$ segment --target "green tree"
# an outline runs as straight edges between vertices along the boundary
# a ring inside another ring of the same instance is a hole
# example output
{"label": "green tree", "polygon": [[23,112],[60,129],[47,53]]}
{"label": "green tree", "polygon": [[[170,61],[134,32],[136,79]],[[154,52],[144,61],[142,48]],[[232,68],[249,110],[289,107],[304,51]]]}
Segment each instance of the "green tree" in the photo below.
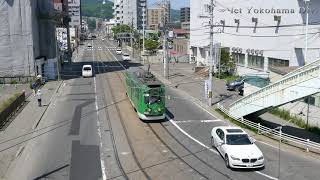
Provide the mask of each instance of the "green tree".
{"label": "green tree", "polygon": [[150,33],[149,35],[150,39],[155,40],[153,41],[158,41],[159,39],[159,33]]}
{"label": "green tree", "polygon": [[81,6],[82,6],[82,15],[84,16],[91,17],[95,17],[105,19],[111,19],[113,16],[113,11],[112,6],[113,8],[113,3],[109,1],[106,2],[106,4],[104,4],[96,2],[86,1],[87,2],[83,2]]}
{"label": "green tree", "polygon": [[228,73],[234,72],[234,71],[236,67],[236,62],[235,64],[234,60],[230,54],[226,49],[221,49],[221,56],[220,61],[221,61],[220,63],[222,72],[226,73],[230,74]]}
{"label": "green tree", "polygon": [[114,36],[115,36],[120,33],[131,33],[131,27],[127,25],[117,25],[119,26],[114,26],[112,29],[112,30],[114,34]]}
{"label": "green tree", "polygon": [[89,18],[88,21],[88,27],[91,31],[92,30],[96,29],[96,20],[93,18]]}
{"label": "green tree", "polygon": [[146,41],[145,39],[145,49],[153,52],[157,49],[158,49],[158,48],[160,45],[161,44],[157,41],[151,39],[147,39]]}

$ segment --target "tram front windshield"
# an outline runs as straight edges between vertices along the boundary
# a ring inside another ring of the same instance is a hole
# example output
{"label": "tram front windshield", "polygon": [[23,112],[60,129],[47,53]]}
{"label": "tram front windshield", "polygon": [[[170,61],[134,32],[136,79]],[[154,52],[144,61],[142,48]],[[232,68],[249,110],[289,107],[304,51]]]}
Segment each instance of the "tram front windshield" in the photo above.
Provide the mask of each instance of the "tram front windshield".
{"label": "tram front windshield", "polygon": [[160,90],[160,88],[152,88],[148,91],[148,95],[146,96],[145,97],[145,102],[149,104],[153,104],[161,102]]}

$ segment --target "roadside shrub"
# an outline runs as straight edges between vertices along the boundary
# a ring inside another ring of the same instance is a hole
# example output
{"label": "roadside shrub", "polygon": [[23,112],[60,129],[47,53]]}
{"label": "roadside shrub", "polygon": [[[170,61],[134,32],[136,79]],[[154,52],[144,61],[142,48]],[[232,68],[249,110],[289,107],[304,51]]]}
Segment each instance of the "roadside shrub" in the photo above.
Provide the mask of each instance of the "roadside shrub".
{"label": "roadside shrub", "polygon": [[10,104],[16,100],[22,93],[17,93],[15,94],[11,97],[2,103],[0,105],[0,112],[1,112],[9,106],[10,106]]}
{"label": "roadside shrub", "polygon": [[289,111],[282,109],[276,108],[272,110],[271,109],[270,113],[279,117],[287,121],[289,121],[301,128],[303,128],[310,132],[320,135],[320,129],[319,127],[311,126],[309,124],[308,128],[307,125],[305,121],[300,117],[296,115],[291,115]]}
{"label": "roadside shrub", "polygon": [[17,80],[11,80],[10,84],[17,84],[18,83]]}

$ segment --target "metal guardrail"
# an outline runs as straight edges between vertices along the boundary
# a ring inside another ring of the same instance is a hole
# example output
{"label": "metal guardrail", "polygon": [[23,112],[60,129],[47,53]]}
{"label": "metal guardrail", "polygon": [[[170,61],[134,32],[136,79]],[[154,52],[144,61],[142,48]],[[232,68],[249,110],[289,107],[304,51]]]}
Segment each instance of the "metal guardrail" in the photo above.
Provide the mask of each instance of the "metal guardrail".
{"label": "metal guardrail", "polygon": [[313,68],[315,66],[319,66],[320,64],[320,60],[316,60],[316,61],[310,63],[298,68],[295,70],[283,76],[285,77],[282,78],[290,76],[294,74],[302,72],[310,68]]}
{"label": "metal guardrail", "polygon": [[231,118],[245,125],[257,130],[259,134],[263,135],[279,140],[284,143],[297,147],[304,149],[308,152],[310,151],[318,153],[320,153],[320,143],[314,142],[309,139],[305,139],[293,136],[282,132],[280,127],[278,128],[272,129],[262,125],[260,123],[256,123],[245,119],[243,118],[238,119],[233,117],[229,112],[228,110],[218,103],[217,106],[218,109],[227,115]]}
{"label": "metal guardrail", "polygon": [[244,104],[250,104],[253,100],[253,98],[261,98],[262,96],[266,96],[266,91],[267,92],[269,92],[267,95],[270,94],[274,93],[274,91],[279,91],[280,89],[284,89],[286,88],[300,83],[301,82],[296,80],[299,79],[302,81],[306,81],[306,78],[313,78],[315,77],[309,74],[315,74],[315,71],[319,71],[320,69],[320,64],[319,66],[320,61],[316,61],[310,65],[305,65],[308,67],[303,67],[298,71],[287,76],[286,76],[280,80],[257,91],[247,96],[243,97],[230,105],[231,110],[234,107],[238,106],[242,106]]}

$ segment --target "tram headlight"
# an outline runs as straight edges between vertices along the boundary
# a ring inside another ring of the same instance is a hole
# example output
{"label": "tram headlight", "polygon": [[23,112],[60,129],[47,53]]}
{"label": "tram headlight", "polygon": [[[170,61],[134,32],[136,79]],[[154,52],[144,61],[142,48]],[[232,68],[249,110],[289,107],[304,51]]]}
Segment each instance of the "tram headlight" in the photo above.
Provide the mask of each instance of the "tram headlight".
{"label": "tram headlight", "polygon": [[149,107],[148,112],[151,112],[153,110],[150,108]]}
{"label": "tram headlight", "polygon": [[158,111],[161,112],[161,108],[158,108]]}

